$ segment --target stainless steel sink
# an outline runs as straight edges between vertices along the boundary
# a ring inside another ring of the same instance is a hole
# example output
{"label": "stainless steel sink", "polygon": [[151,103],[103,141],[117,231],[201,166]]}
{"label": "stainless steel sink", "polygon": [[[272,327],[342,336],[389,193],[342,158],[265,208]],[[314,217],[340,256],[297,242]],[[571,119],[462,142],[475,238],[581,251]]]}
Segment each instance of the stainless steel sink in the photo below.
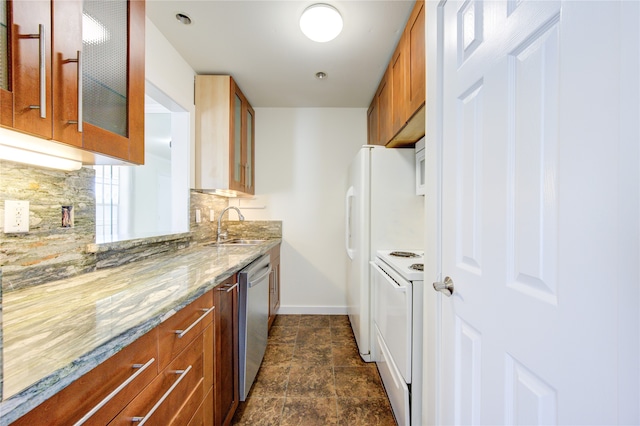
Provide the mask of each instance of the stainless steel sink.
{"label": "stainless steel sink", "polygon": [[257,245],[267,240],[251,239],[231,239],[233,240],[229,240],[221,242],[219,243],[221,244],[234,245]]}
{"label": "stainless steel sink", "polygon": [[223,246],[227,245],[238,246],[248,246],[257,245],[267,240],[253,239],[233,239],[224,241],[205,244],[205,246]]}

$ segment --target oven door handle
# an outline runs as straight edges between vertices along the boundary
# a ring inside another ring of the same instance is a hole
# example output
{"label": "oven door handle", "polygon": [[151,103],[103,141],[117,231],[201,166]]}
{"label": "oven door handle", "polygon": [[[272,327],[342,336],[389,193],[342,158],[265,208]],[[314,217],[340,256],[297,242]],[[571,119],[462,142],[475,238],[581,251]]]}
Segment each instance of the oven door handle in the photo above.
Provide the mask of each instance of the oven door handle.
{"label": "oven door handle", "polygon": [[399,292],[406,293],[407,289],[407,287],[406,286],[402,286],[398,283],[391,277],[378,265],[374,262],[371,262],[371,264],[375,269],[391,286],[395,291]]}

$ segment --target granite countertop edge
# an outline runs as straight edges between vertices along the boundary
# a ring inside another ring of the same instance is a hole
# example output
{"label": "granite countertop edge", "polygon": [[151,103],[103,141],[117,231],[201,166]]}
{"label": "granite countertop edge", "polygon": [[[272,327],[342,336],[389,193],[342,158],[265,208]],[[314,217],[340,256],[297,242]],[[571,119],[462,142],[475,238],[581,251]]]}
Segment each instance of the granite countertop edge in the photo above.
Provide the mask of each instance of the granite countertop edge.
{"label": "granite countertop edge", "polygon": [[[213,277],[170,306],[136,324],[132,324],[126,331],[99,345],[65,366],[44,377],[21,391],[0,402],[0,426],[7,426],[65,388],[72,383],[112,356],[128,346],[180,310],[201,296],[281,243],[281,238],[273,238],[255,246],[251,246],[251,251],[242,260]],[[200,246],[194,250],[206,250]],[[125,265],[120,268],[126,268],[133,265]]]}

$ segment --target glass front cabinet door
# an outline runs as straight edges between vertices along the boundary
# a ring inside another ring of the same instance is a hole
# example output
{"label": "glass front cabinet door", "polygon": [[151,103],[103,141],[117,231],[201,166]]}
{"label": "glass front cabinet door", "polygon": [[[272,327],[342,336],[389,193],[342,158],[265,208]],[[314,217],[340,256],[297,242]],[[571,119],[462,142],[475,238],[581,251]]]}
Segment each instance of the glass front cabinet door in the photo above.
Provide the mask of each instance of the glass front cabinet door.
{"label": "glass front cabinet door", "polygon": [[85,0],[83,4],[82,19],[82,117],[84,123],[83,145],[86,149],[140,164],[144,162],[144,52],[145,34],[144,30],[145,10],[144,1],[126,0],[95,1]]}
{"label": "glass front cabinet door", "polygon": [[254,127],[255,122],[253,109],[246,98],[240,90],[233,80],[231,80],[232,112],[233,110],[231,128],[232,139],[230,142],[230,189],[236,190],[246,194],[254,194],[255,190],[254,185],[255,178],[254,177]]}

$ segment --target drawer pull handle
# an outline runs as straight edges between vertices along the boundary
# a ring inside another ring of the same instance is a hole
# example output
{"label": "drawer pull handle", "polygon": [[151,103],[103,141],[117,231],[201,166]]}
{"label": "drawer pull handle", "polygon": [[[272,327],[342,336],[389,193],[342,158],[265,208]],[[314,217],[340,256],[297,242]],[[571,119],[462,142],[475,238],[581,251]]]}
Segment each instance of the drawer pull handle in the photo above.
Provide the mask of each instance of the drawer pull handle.
{"label": "drawer pull handle", "polygon": [[218,291],[226,291],[226,293],[230,292],[239,285],[236,283],[230,286],[227,286],[219,288]]}
{"label": "drawer pull handle", "polygon": [[212,307],[208,309],[204,308],[200,309],[205,312],[196,320],[190,326],[183,330],[176,330],[174,331],[178,338],[182,338],[185,335],[202,320],[211,312],[213,311],[215,307]]}
{"label": "drawer pull handle", "polygon": [[189,365],[185,370],[177,370],[172,372],[180,375],[176,381],[173,384],[164,394],[151,409],[144,417],[134,417],[130,420],[133,422],[139,422],[139,426],[144,425],[160,406],[164,401],[172,392],[189,372],[193,366]]}
{"label": "drawer pull handle", "polygon": [[149,366],[155,362],[155,358],[152,358],[144,364],[135,364],[131,367],[138,370],[133,374],[108,395],[88,412],[79,420],[73,426],[78,426],[84,424],[88,420],[98,411],[109,402],[121,391],[146,370]]}

